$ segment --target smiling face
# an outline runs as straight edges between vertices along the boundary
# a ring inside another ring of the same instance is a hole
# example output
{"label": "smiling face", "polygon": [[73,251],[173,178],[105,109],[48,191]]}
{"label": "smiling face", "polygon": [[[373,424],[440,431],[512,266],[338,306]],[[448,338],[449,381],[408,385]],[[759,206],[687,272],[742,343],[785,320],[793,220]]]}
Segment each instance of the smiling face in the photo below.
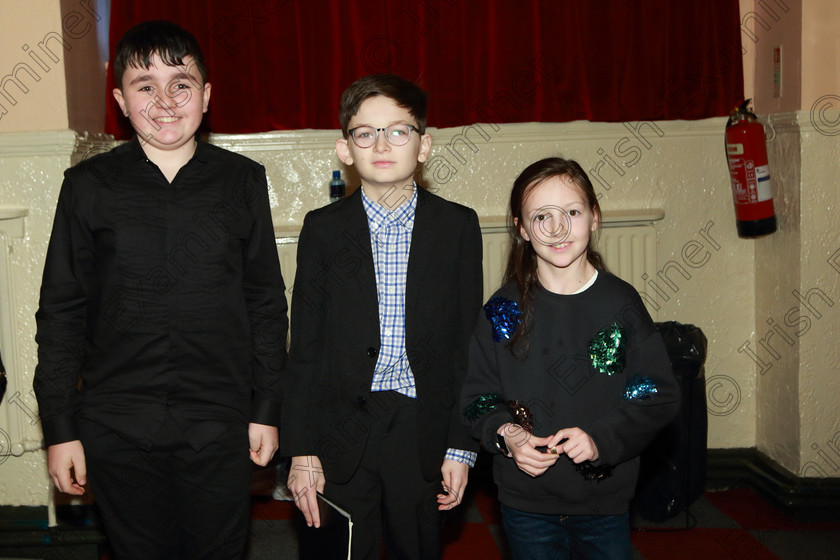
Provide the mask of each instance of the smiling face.
{"label": "smiling face", "polygon": [[522,238],[531,244],[537,256],[537,270],[541,283],[549,289],[553,280],[584,282],[594,273],[594,267],[587,261],[587,251],[591,235],[598,227],[599,219],[588,203],[582,191],[567,175],[550,177],[539,184],[530,188],[523,201],[521,217],[514,220]]}
{"label": "smiling face", "polygon": [[123,75],[121,87],[113,90],[113,94],[125,116],[129,118],[136,133],[150,159],[155,160],[151,152],[157,151],[170,154],[181,151],[192,152],[195,148],[195,134],[208,107],[210,95],[210,84],[203,81],[201,74],[191,56],[184,57],[182,66],[170,66],[163,63],[158,55],[154,54],[150,59],[149,68],[127,67]]}
{"label": "smiling face", "polygon": [[[393,186],[400,189],[412,184],[414,173],[418,163],[425,162],[431,149],[431,137],[427,134],[421,135],[414,129],[407,144],[395,147],[386,140],[384,131],[380,132],[373,146],[366,148],[358,148],[350,138],[336,140],[336,150],[340,160],[347,165],[354,165],[361,179],[367,195],[376,200],[386,195]],[[406,108],[400,106],[391,98],[379,95],[366,99],[360,106],[358,111],[349,121],[348,130],[361,126],[370,126],[376,128],[384,128],[397,123],[409,124],[417,128],[417,123]]]}

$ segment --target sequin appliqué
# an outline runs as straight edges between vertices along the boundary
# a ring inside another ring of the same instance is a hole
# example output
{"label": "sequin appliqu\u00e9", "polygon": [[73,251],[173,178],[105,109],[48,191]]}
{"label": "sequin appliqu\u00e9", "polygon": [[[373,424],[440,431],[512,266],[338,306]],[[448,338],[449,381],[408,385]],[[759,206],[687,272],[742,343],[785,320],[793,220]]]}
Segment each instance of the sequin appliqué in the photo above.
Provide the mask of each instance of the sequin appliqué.
{"label": "sequin appliqu\u00e9", "polygon": [[488,393],[490,394],[481,395],[466,407],[464,413],[467,419],[472,421],[477,419],[496,408],[497,405],[502,402],[502,396],[497,393]]}
{"label": "sequin appliqu\u00e9", "polygon": [[625,365],[625,349],[626,343],[624,330],[617,322],[613,324],[601,331],[590,341],[589,348],[589,354],[594,368],[602,373],[609,375],[621,372]]}
{"label": "sequin appliqu\u00e9", "polygon": [[624,395],[623,394],[625,400],[638,399],[644,400],[650,398],[650,396],[657,393],[657,387],[650,377],[636,375],[629,379],[625,388]]}
{"label": "sequin appliqu\u00e9", "polygon": [[486,316],[492,327],[493,339],[495,342],[499,342],[510,339],[518,326],[520,322],[519,317],[521,312],[516,302],[500,296],[497,296],[490,299],[484,306]]}

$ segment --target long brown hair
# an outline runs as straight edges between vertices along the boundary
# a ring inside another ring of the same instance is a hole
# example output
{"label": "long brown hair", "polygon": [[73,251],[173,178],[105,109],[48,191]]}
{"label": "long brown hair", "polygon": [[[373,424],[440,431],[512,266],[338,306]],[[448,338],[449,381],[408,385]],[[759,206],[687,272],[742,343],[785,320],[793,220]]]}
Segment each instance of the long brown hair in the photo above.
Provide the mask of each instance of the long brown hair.
{"label": "long brown hair", "polygon": [[[510,341],[509,348],[516,357],[523,358],[527,355],[529,344],[528,337],[533,311],[534,290],[540,285],[537,270],[537,256],[530,242],[523,238],[516,223],[523,224],[522,209],[526,198],[531,191],[546,180],[553,177],[567,177],[581,190],[589,207],[601,223],[601,209],[593,186],[586,173],[576,161],[555,157],[550,157],[538,161],[528,166],[515,180],[510,197],[508,221],[510,244],[503,285],[515,284],[519,292],[521,309],[520,323]],[[586,254],[588,261],[598,270],[607,270],[602,257],[594,248],[596,240],[591,234]]]}

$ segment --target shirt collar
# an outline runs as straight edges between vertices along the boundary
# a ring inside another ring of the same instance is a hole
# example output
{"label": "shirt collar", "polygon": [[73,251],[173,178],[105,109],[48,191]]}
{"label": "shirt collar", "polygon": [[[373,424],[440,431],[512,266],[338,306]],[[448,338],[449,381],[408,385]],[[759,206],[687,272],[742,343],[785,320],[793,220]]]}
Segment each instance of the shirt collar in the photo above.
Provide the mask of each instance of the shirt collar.
{"label": "shirt collar", "polygon": [[140,144],[139,140],[135,135],[135,138],[129,142],[127,148],[129,153],[133,159],[140,161],[144,161],[148,159]]}
{"label": "shirt collar", "polygon": [[[140,144],[140,142],[135,133],[134,139],[127,143],[130,156],[139,161],[147,161],[148,157]],[[196,138],[196,149],[190,161],[194,159],[204,162],[209,162],[206,143]]]}
{"label": "shirt collar", "polygon": [[362,186],[361,188],[363,204],[368,220],[369,226],[371,231],[375,231],[384,226],[395,224],[401,225],[408,230],[412,230],[416,212],[417,200],[417,184],[413,185],[413,193],[409,201],[390,211],[367,196]]}

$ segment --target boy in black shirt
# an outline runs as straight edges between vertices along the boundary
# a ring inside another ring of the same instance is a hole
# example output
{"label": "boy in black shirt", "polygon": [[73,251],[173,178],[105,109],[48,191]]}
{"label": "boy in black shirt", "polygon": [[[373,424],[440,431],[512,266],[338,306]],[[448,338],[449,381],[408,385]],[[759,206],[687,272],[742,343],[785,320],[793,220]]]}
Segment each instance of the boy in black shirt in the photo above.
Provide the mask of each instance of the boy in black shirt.
{"label": "boy in black shirt", "polygon": [[52,480],[61,492],[84,494],[88,471],[109,538],[119,558],[240,557],[245,548],[249,507],[250,461],[265,466],[278,447],[279,375],[285,364],[286,304],[270,213],[264,167],[251,160],[196,140],[196,134],[211,96],[202,54],[193,36],[171,22],[146,22],[129,30],[117,45],[114,69],[119,86],[114,96],[138,135],[132,141],[67,170],[60,195],[44,272],[38,321],[39,362],[34,383],[39,404]]}

